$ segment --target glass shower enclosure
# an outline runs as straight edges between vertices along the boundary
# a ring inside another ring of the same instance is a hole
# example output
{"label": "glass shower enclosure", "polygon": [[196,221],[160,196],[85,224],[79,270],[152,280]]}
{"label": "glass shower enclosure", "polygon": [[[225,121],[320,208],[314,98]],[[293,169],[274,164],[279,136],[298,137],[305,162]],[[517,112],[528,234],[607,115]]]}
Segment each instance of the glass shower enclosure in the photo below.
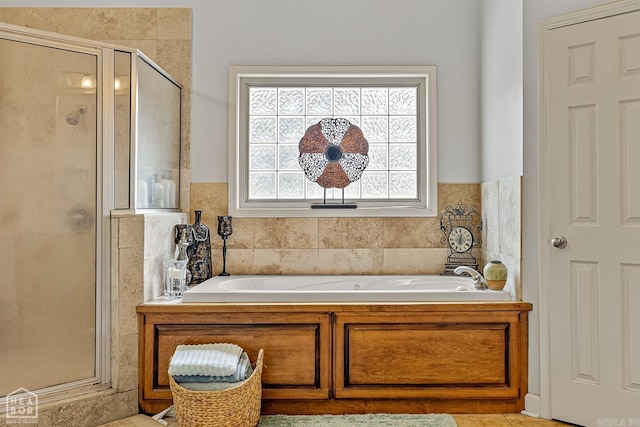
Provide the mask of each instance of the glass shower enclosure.
{"label": "glass shower enclosure", "polygon": [[70,388],[110,383],[110,219],[112,215],[133,214],[142,209],[179,210],[181,86],[140,51],[0,23],[0,212],[0,399],[24,388],[38,393],[42,398]]}

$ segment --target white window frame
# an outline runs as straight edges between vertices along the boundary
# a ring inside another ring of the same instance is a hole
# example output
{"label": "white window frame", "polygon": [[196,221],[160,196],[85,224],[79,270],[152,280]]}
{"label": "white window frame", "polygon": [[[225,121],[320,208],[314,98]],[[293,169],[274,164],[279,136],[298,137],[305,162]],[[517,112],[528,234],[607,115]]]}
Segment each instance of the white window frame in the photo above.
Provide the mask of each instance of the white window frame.
{"label": "white window frame", "polygon": [[[229,156],[228,161],[229,215],[241,217],[365,217],[380,216],[407,217],[437,217],[437,121],[436,66],[364,66],[360,67],[344,66],[229,66]],[[418,82],[418,140],[417,144],[418,184],[418,198],[413,200],[357,200],[358,209],[312,209],[309,200],[284,200],[248,201],[248,93],[250,84],[293,84],[302,85],[324,84],[328,85],[345,84],[356,86],[368,83],[390,85],[401,82]]]}

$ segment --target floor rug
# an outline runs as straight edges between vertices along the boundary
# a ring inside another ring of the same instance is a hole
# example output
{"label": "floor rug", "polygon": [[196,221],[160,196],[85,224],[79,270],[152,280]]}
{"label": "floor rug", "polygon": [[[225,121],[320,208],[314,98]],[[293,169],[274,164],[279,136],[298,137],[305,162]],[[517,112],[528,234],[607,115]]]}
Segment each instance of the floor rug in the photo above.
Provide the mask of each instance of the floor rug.
{"label": "floor rug", "polygon": [[457,425],[452,416],[447,414],[421,414],[417,415],[409,414],[367,414],[363,415],[327,415],[305,416],[292,416],[278,415],[262,416],[258,427],[318,427],[322,426],[331,427],[358,427],[383,426],[387,427],[391,426],[396,427],[456,427]]}

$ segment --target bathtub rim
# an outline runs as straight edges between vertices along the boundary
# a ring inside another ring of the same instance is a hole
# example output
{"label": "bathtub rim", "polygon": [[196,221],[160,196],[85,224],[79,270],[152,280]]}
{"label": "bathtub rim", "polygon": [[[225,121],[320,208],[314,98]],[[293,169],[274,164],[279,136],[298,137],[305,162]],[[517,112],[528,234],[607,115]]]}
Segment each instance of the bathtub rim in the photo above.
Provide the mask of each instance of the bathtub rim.
{"label": "bathtub rim", "polygon": [[[238,276],[215,276],[195,286],[185,293],[179,302],[184,303],[286,303],[290,304],[305,303],[325,303],[329,304],[346,303],[380,304],[393,303],[464,302],[513,301],[512,296],[507,290],[496,291],[492,290],[478,290],[474,288],[472,278],[460,276],[418,275],[237,275]],[[266,278],[271,279],[279,277],[308,279],[312,278],[325,279],[338,277],[347,280],[368,280],[425,278],[440,279],[464,284],[466,291],[461,291],[453,289],[439,290],[392,289],[386,290],[299,290],[295,291],[279,290],[257,290],[216,288],[216,286],[232,280],[258,278]],[[215,300],[215,296],[222,297]]]}

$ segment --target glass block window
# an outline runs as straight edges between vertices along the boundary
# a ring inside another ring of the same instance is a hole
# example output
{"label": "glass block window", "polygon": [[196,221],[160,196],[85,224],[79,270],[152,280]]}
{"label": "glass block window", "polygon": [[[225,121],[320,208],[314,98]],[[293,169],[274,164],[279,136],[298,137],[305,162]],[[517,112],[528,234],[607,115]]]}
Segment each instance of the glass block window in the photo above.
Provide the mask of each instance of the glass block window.
{"label": "glass block window", "polygon": [[[230,214],[239,216],[304,215],[329,216],[310,207],[311,203],[326,200],[344,199],[358,204],[358,212],[331,212],[330,216],[358,215],[436,216],[435,113],[435,67],[378,67],[369,71],[344,67],[287,67],[285,72],[280,67],[232,67],[230,71],[231,95],[235,98],[230,110],[236,131],[230,137]],[[342,189],[325,189],[307,179],[298,162],[298,145],[307,128],[327,118],[343,118],[360,127],[369,144],[369,164],[359,180]]]}
{"label": "glass block window", "polygon": [[[298,144],[308,127],[317,123],[325,117],[341,117],[360,127],[368,141],[373,160],[363,174],[362,178],[346,187],[344,196],[351,200],[370,199],[417,199],[417,165],[417,122],[418,86],[361,88],[327,87],[302,87],[298,88],[249,86],[249,200],[266,199],[299,199],[316,200],[324,197],[324,189],[317,184],[305,178],[298,161]],[[327,198],[342,198],[342,189],[327,189]]]}

